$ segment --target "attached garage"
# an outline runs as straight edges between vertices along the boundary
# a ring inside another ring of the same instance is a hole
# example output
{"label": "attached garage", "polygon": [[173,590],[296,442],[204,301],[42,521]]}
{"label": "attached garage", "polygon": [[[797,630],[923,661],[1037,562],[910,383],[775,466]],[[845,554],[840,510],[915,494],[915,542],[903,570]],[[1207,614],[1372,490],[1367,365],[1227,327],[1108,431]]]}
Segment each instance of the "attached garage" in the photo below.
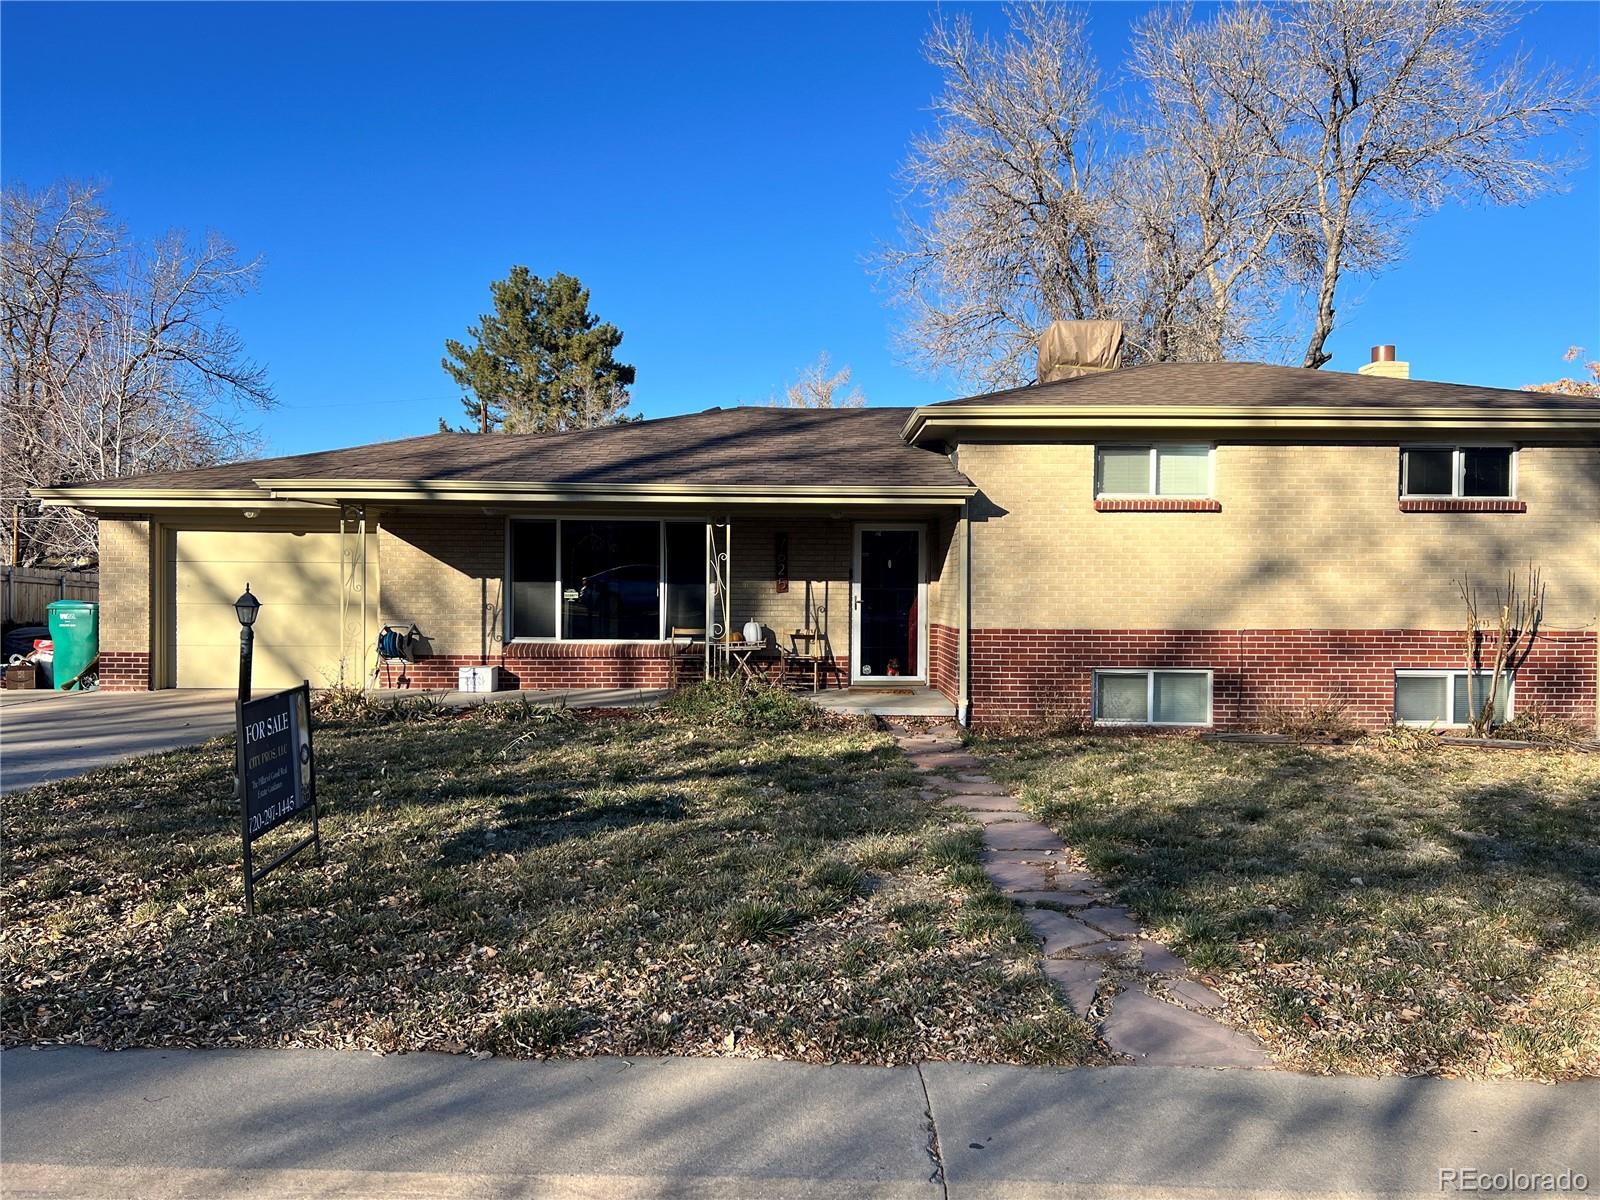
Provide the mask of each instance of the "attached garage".
{"label": "attached garage", "polygon": [[230,531],[177,530],[172,536],[172,648],[175,685],[184,688],[236,688],[240,628],[233,605],[247,582],[263,603],[255,631],[253,683],[256,690],[286,688],[307,680],[319,688],[339,681],[341,664],[341,536],[338,532]]}

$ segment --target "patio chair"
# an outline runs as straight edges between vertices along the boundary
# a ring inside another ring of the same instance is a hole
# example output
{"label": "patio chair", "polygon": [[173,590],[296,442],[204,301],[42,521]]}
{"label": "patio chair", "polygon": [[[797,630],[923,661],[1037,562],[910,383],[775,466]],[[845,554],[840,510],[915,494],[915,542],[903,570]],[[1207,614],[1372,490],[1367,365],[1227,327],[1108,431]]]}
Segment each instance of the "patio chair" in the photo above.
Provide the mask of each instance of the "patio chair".
{"label": "patio chair", "polygon": [[676,689],[691,681],[699,681],[705,677],[705,651],[706,629],[702,627],[671,627],[670,634],[669,686]]}
{"label": "patio chair", "polygon": [[823,652],[823,635],[814,629],[794,630],[790,636],[790,646],[786,648],[780,647],[781,663],[780,681],[784,686],[795,687],[809,683],[812,693],[820,690],[824,672],[829,668]]}

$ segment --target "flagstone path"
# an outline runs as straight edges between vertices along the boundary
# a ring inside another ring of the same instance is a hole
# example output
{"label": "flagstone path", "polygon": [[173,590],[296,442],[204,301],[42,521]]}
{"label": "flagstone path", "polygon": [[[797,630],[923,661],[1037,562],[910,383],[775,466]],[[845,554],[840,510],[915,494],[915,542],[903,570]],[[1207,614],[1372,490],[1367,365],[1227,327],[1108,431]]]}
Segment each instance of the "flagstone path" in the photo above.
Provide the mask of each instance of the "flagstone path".
{"label": "flagstone path", "polygon": [[1263,1068],[1272,1065],[1258,1042],[1207,1015],[1222,1006],[1215,991],[1192,977],[1183,961],[1160,942],[1146,935],[1139,923],[1094,876],[1073,868],[1067,846],[1049,829],[1029,816],[1005,787],[986,774],[983,762],[965,751],[952,727],[933,725],[918,729],[892,723],[888,726],[911,764],[925,774],[925,794],[983,826],[982,866],[993,885],[1022,908],[1022,916],[1042,944],[1044,971],[1078,1014],[1098,1025],[1102,1037],[1117,1052],[1146,1065]]}

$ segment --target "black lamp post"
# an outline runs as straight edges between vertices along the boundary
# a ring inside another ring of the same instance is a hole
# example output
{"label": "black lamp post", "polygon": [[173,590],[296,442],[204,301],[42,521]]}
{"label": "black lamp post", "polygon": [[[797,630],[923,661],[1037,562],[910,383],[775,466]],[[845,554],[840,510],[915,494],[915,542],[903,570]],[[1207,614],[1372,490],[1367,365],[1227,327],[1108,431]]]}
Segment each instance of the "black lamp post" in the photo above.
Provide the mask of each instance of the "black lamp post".
{"label": "black lamp post", "polygon": [[252,593],[247,582],[245,592],[233,603],[241,626],[239,687],[239,698],[242,703],[250,699],[253,649],[253,627],[261,606],[259,601]]}
{"label": "black lamp post", "polygon": [[[241,626],[238,699],[241,713],[243,704],[250,699],[253,650],[253,626],[260,610],[260,602],[252,593],[247,582],[245,592],[233,603]],[[234,797],[236,805],[242,809],[244,803],[243,784],[243,738],[241,717],[240,732],[236,749],[236,767],[234,783]]]}

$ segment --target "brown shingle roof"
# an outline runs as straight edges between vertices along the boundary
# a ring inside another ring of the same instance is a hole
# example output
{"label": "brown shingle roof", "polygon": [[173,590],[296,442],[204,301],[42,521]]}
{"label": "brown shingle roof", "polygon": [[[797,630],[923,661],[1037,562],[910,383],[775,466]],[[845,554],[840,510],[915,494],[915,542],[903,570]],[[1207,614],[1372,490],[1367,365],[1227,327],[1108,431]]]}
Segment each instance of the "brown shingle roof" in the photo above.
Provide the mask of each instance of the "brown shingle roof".
{"label": "brown shingle roof", "polygon": [[1403,380],[1257,363],[1161,363],[1144,365],[1052,383],[1034,385],[941,402],[934,406],[1070,406],[1074,405],[1179,406],[1434,407],[1594,410],[1596,402],[1585,398],[1419,380]]}
{"label": "brown shingle roof", "polygon": [[866,487],[960,487],[968,483],[943,454],[906,445],[899,433],[911,409],[884,407],[830,410],[739,407],[559,434],[489,435],[443,433],[352,448],[106,481],[99,488],[249,489],[259,479],[413,480],[571,485],[676,485],[705,488],[811,486]]}

